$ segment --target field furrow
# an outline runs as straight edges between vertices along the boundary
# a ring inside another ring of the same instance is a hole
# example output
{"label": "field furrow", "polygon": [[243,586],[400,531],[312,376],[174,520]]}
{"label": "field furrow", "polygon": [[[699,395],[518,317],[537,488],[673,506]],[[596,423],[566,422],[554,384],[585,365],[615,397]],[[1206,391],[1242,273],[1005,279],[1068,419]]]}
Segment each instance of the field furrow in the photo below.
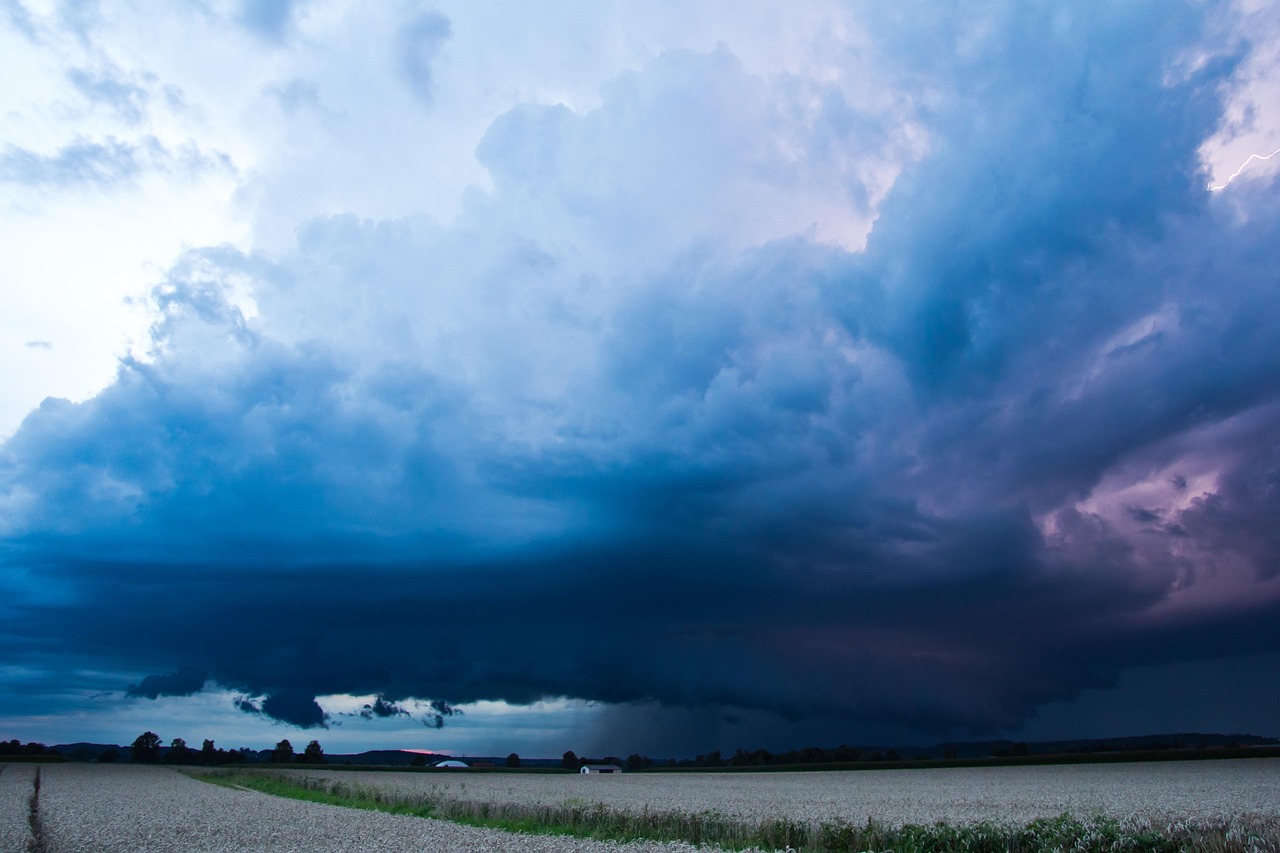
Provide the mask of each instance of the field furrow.
{"label": "field furrow", "polygon": [[24,764],[0,764],[0,851],[26,851],[30,837],[29,818],[29,806],[35,772],[35,766]]}

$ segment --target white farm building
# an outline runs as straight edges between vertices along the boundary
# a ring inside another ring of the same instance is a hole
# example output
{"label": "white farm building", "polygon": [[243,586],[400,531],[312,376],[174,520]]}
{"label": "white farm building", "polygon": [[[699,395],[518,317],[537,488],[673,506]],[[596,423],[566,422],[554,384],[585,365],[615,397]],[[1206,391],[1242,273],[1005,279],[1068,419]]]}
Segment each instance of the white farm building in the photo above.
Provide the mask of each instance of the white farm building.
{"label": "white farm building", "polygon": [[580,774],[617,774],[622,773],[622,768],[617,765],[611,764],[589,764],[581,766]]}

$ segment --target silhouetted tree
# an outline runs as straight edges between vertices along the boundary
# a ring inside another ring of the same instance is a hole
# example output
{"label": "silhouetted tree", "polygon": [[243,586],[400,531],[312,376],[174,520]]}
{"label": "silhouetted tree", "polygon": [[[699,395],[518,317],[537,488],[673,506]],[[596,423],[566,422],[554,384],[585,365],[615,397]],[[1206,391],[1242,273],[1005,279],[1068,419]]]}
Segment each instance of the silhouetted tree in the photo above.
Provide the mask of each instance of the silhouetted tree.
{"label": "silhouetted tree", "polygon": [[161,740],[155,732],[147,731],[134,740],[132,747],[132,760],[136,762],[155,762],[159,758],[161,746]]}
{"label": "silhouetted tree", "polygon": [[120,756],[120,751],[114,747],[110,747],[99,754],[97,761],[100,763],[113,763],[119,760]]}
{"label": "silhouetted tree", "polygon": [[521,760],[519,755],[513,752],[507,756],[505,763],[508,768],[519,768],[521,765]]}
{"label": "silhouetted tree", "polygon": [[199,757],[200,763],[207,765],[213,765],[217,760],[217,752],[215,748],[214,740],[206,739],[203,742]]}
{"label": "silhouetted tree", "polygon": [[42,743],[30,742],[24,745],[17,738],[6,742],[0,742],[0,755],[30,755],[34,756],[52,754],[57,754],[56,750],[52,750]]}
{"label": "silhouetted tree", "polygon": [[170,763],[176,763],[181,764],[190,763],[192,759],[192,751],[188,748],[184,739],[180,738],[176,738],[171,741],[170,749],[167,759]]}
{"label": "silhouetted tree", "polygon": [[270,759],[271,763],[293,763],[295,755],[293,748],[289,740],[285,739],[278,743],[272,752]]}
{"label": "silhouetted tree", "polygon": [[562,767],[571,770],[578,770],[581,766],[579,759],[573,751],[569,750],[564,753],[562,759]]}
{"label": "silhouetted tree", "polygon": [[324,751],[318,741],[314,739],[308,743],[300,760],[302,763],[313,764],[321,764],[325,762]]}

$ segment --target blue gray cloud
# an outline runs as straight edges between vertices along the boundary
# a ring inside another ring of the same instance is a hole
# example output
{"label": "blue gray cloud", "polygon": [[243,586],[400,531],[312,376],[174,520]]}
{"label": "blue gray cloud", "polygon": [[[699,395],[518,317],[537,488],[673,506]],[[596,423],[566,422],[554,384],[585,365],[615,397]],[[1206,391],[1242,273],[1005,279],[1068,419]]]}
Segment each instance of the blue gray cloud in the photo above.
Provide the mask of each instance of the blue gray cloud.
{"label": "blue gray cloud", "polygon": [[441,50],[452,34],[451,22],[447,17],[437,11],[424,11],[405,24],[399,32],[397,49],[400,70],[411,91],[422,101],[429,104],[433,96],[434,66]]}
{"label": "blue gray cloud", "polygon": [[244,0],[240,5],[238,21],[251,30],[269,39],[277,42],[283,40],[288,33],[297,10],[305,4],[305,0]]}
{"label": "blue gray cloud", "polygon": [[67,72],[68,79],[81,94],[92,103],[105,105],[130,124],[138,124],[146,116],[148,104],[152,96],[147,87],[126,78],[113,68],[104,72],[81,68],[73,68]]}
{"label": "blue gray cloud", "polygon": [[0,153],[0,181],[33,188],[108,189],[131,186],[145,174],[156,171],[173,172],[189,175],[234,170],[230,158],[223,152],[204,152],[191,141],[173,150],[152,135],[133,141],[109,136],[99,140],[78,138],[48,154],[10,145]]}
{"label": "blue gray cloud", "polygon": [[[473,194],[456,222],[318,217],[299,231],[295,250],[267,256],[223,247],[191,250],[156,290],[152,353],[122,362],[115,383],[84,403],[47,400],[0,450],[7,624],[0,648],[17,661],[31,648],[103,667],[158,673],[131,688],[138,695],[170,695],[199,675],[263,700],[240,707],[306,727],[326,724],[316,695],[378,695],[370,714],[431,698],[441,724],[457,702],[562,696],[725,713],[896,727],[938,737],[1016,729],[1047,703],[1113,684],[1125,668],[1280,650],[1276,536],[1280,369],[1274,357],[1280,216],[1273,180],[1208,192],[1198,149],[1221,122],[1223,87],[1247,46],[1214,42],[1211,11],[1198,5],[1138,4],[1071,10],[1016,7],[965,18],[875,13],[877,57],[928,143],[877,204],[867,180],[835,161],[881,154],[895,134],[887,118],[828,88],[750,75],[729,49],[664,55],[606,87],[597,110],[522,105],[495,121],[477,150],[495,189]],[[863,249],[804,237],[750,240],[760,202],[834,182],[852,208],[877,217]],[[448,21],[430,15],[413,44],[423,93]],[[230,285],[250,280],[257,314],[244,316]],[[1179,65],[1195,45],[1217,58],[1192,68]]]}

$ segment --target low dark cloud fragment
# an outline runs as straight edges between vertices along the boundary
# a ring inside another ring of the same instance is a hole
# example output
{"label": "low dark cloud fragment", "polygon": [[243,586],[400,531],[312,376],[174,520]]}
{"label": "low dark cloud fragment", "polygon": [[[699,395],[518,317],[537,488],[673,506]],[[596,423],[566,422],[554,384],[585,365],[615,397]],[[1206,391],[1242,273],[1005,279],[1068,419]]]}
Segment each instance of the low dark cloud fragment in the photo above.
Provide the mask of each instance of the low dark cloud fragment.
{"label": "low dark cloud fragment", "polygon": [[364,706],[360,715],[366,719],[379,718],[388,718],[398,716],[409,716],[408,711],[392,702],[387,701],[379,695],[373,703]]}
{"label": "low dark cloud fragment", "polygon": [[253,715],[259,715],[263,712],[261,706],[248,697],[237,697],[232,700],[234,707],[243,712]]}
{"label": "low dark cloud fragment", "polygon": [[327,728],[326,717],[323,710],[315,700],[314,695],[309,695],[306,691],[292,690],[284,690],[270,694],[262,703],[261,710],[264,715],[303,728]]}
{"label": "low dark cloud fragment", "polygon": [[1133,520],[1141,524],[1158,524],[1163,518],[1163,511],[1156,509],[1151,509],[1135,506],[1128,506],[1125,510]]}
{"label": "low dark cloud fragment", "polygon": [[436,699],[430,702],[431,713],[424,716],[423,721],[427,727],[437,729],[443,728],[446,718],[463,714],[462,710],[452,706],[448,701]]}
{"label": "low dark cloud fragment", "polygon": [[208,680],[208,672],[195,668],[185,667],[166,675],[148,675],[139,683],[129,685],[125,695],[155,699],[161,696],[188,696],[199,692]]}

